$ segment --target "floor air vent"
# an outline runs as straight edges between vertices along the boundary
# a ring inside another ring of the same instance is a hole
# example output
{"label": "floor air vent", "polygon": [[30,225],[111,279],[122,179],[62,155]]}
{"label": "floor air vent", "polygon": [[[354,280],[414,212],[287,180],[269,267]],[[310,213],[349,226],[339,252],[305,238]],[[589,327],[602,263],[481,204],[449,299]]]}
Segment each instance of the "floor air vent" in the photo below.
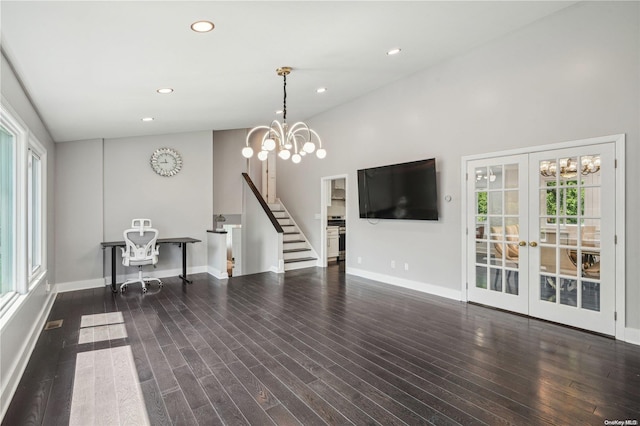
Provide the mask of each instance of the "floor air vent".
{"label": "floor air vent", "polygon": [[62,327],[63,321],[64,320],[53,320],[55,321],[51,321],[47,322],[44,328],[44,330],[49,330]]}

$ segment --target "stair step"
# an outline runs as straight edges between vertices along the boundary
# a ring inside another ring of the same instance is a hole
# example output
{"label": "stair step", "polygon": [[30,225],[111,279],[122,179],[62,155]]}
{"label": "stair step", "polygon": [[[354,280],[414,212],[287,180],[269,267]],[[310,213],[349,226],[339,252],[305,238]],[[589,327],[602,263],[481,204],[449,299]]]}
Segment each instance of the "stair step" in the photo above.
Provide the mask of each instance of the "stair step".
{"label": "stair step", "polygon": [[292,248],[294,249],[289,249],[283,250],[283,253],[290,253],[307,251],[311,251],[311,249],[309,248]]}
{"label": "stair step", "polygon": [[283,241],[283,248],[288,249],[308,249],[310,248],[307,242],[303,240],[298,240],[300,241],[290,241],[292,242],[287,241]]}
{"label": "stair step", "polygon": [[307,261],[312,261],[317,260],[317,258],[311,257],[306,257],[304,258],[286,259],[284,261],[285,264],[290,263],[302,262]]}
{"label": "stair step", "polygon": [[286,263],[285,261],[284,267],[285,271],[290,271],[294,270],[301,269],[316,267],[317,265],[317,259],[311,258],[307,259],[309,260],[295,260],[297,261]]}

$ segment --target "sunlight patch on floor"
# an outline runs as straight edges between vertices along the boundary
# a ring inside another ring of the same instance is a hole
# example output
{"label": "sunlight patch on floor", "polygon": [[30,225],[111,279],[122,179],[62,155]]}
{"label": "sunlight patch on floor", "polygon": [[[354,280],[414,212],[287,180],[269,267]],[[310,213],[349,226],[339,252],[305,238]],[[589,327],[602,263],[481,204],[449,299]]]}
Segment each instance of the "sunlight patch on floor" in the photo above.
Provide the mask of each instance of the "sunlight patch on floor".
{"label": "sunlight patch on floor", "polygon": [[122,312],[112,312],[92,315],[82,315],[78,343],[79,344],[90,343],[109,340],[113,340],[127,337],[126,329],[124,323]]}
{"label": "sunlight patch on floor", "polygon": [[95,424],[108,425],[150,425],[130,345],[77,353],[69,426],[83,426]]}

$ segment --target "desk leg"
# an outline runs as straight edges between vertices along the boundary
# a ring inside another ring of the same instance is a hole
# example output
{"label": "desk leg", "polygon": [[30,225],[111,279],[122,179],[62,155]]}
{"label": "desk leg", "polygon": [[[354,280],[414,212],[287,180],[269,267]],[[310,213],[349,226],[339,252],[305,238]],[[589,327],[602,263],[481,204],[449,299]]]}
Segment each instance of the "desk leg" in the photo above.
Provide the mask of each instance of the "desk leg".
{"label": "desk leg", "polygon": [[187,278],[187,274],[186,270],[187,266],[187,244],[185,243],[179,243],[182,247],[182,275],[178,276],[185,282],[190,284],[193,282]]}
{"label": "desk leg", "polygon": [[113,293],[117,293],[116,280],[116,246],[112,246],[111,254],[112,260],[111,258],[112,264],[111,270],[112,274],[112,281],[111,285]]}

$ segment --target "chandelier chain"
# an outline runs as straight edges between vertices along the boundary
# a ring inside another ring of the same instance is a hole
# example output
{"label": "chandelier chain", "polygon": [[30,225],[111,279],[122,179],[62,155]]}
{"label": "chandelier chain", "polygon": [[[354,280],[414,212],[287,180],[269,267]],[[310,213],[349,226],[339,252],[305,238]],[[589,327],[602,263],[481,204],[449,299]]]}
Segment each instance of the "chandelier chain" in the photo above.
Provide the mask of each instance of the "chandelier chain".
{"label": "chandelier chain", "polygon": [[287,96],[286,89],[286,79],[287,75],[286,73],[282,75],[284,80],[283,89],[284,94],[283,99],[283,120],[286,124],[286,116],[287,112],[286,105],[286,100]]}

